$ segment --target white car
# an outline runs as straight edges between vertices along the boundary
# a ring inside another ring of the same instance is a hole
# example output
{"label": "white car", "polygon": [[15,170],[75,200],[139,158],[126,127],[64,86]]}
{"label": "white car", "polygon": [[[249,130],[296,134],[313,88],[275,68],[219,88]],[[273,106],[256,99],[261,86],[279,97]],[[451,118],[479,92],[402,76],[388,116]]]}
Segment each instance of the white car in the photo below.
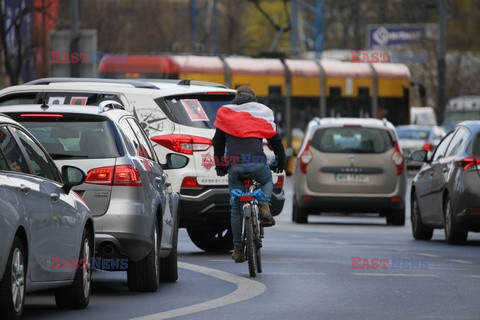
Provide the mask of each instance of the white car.
{"label": "white car", "polygon": [[[199,248],[206,251],[225,252],[232,250],[233,246],[230,225],[230,196],[226,177],[217,177],[213,160],[213,148],[211,141],[215,131],[213,124],[217,109],[222,105],[231,103],[236,91],[219,84],[185,80],[156,80],[152,81],[107,79],[47,78],[32,81],[23,85],[9,87],[0,91],[0,107],[8,105],[45,103],[97,105],[104,100],[115,100],[119,102],[136,117],[154,143],[154,148],[161,163],[165,163],[164,167],[166,176],[172,187],[180,196],[178,213],[180,228],[186,228],[191,239]],[[274,188],[271,200],[273,216],[278,215],[283,208],[285,199],[283,188],[286,174],[274,174],[273,178]],[[265,144],[265,153],[269,156],[274,154]]]}

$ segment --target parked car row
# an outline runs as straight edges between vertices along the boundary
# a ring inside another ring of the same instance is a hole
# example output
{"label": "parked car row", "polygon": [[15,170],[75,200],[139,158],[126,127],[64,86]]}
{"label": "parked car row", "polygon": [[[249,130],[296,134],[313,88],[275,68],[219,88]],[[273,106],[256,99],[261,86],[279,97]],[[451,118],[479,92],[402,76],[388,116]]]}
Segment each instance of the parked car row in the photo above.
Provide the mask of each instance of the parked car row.
{"label": "parked car row", "polygon": [[395,127],[386,120],[350,118],[315,118],[308,125],[295,166],[293,179],[294,187],[292,220],[298,223],[307,223],[309,215],[333,212],[377,213],[381,216],[385,216],[387,223],[395,225],[405,225],[406,172],[407,164],[414,164],[420,167],[413,179],[410,196],[412,236],[418,240],[428,240],[432,238],[434,229],[444,229],[446,241],[451,244],[463,244],[467,239],[468,232],[480,232],[480,194],[477,189],[480,184],[480,121],[467,121],[459,123],[448,135],[441,127],[412,125]]}
{"label": "parked car row", "polygon": [[[215,174],[211,140],[215,130],[213,126],[217,109],[233,100],[236,91],[216,84],[169,81],[148,82],[135,80],[57,78],[37,80],[31,83],[10,87],[0,91],[0,119],[6,123],[0,137],[5,144],[0,163],[0,191],[6,195],[1,202],[9,216],[1,213],[0,230],[9,236],[9,241],[0,244],[0,312],[16,318],[22,314],[25,292],[54,287],[58,307],[85,308],[89,299],[91,270],[127,271],[128,288],[135,291],[155,291],[161,282],[177,281],[177,253],[178,227],[186,227],[191,240],[200,248],[207,251],[226,252],[233,247],[230,226],[229,192],[227,180]],[[274,174],[274,191],[272,199],[272,214],[277,215],[282,211],[284,200],[284,174]],[[268,155],[273,154],[266,144],[265,150]]]}

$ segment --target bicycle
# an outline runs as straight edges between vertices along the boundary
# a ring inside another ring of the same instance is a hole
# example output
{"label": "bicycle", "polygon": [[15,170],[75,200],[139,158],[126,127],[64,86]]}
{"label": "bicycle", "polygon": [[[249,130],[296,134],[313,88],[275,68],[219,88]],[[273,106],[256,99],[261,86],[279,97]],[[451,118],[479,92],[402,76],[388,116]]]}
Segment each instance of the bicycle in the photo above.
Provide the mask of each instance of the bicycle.
{"label": "bicycle", "polygon": [[255,180],[254,174],[242,174],[237,178],[244,182],[245,187],[244,191],[236,189],[231,191],[240,199],[243,216],[242,239],[244,244],[245,256],[248,262],[249,271],[250,277],[255,277],[257,273],[262,273],[261,251],[262,245],[262,239],[264,235],[263,225],[259,219],[259,202],[264,196],[259,184]]}

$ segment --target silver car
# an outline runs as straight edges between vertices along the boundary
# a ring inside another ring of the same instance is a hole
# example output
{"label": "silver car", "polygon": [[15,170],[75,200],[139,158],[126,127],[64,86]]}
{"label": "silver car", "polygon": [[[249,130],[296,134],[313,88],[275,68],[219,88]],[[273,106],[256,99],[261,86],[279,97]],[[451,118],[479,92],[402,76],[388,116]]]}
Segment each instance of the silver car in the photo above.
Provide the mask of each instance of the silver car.
{"label": "silver car", "polygon": [[90,211],[76,192],[71,191],[72,187],[82,184],[86,176],[85,171],[73,166],[63,165],[61,174],[48,154],[39,143],[26,129],[10,118],[0,115],[0,299],[0,314],[2,318],[19,318],[23,310],[26,292],[55,288],[56,305],[63,308],[84,308],[89,304],[91,269],[90,263],[93,252],[94,234],[93,219]]}
{"label": "silver car", "polygon": [[428,240],[432,238],[434,229],[444,229],[446,241],[450,244],[463,244],[467,240],[468,232],[480,232],[480,194],[479,190],[480,180],[480,121],[466,121],[459,124],[439,144],[431,157],[423,150],[413,152],[411,158],[424,164],[413,180],[411,191],[411,209],[412,231],[413,237],[418,240]]}
{"label": "silver car", "polygon": [[88,172],[85,183],[73,189],[81,196],[93,213],[95,224],[95,256],[103,262],[94,264],[95,268],[112,271],[127,271],[128,285],[130,290],[139,291],[156,291],[160,282],[173,282],[177,280],[178,194],[173,192],[146,134],[136,119],[117,102],[105,101],[98,106],[54,105],[19,105],[1,108],[1,110],[20,122],[41,142],[59,167],[68,164],[77,166]]}
{"label": "silver car", "polygon": [[378,213],[386,218],[387,222],[396,225],[405,225],[405,207],[406,177],[405,158],[398,144],[398,138],[393,125],[386,120],[358,118],[315,118],[308,125],[295,167],[293,179],[294,183],[293,210],[292,219],[298,223],[307,223],[308,215],[327,212]]}

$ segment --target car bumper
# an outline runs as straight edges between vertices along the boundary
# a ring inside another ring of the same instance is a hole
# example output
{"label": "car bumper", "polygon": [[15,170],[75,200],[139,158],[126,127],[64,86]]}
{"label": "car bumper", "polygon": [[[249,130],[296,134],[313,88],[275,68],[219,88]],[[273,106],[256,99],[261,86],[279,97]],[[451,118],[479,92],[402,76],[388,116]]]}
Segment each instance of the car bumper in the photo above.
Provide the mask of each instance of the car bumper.
{"label": "car bumper", "polygon": [[456,221],[456,227],[457,227],[459,231],[469,231],[480,232],[480,212],[474,212],[470,213],[462,212],[458,214],[457,215],[455,219]]}
{"label": "car bumper", "polygon": [[391,213],[391,210],[399,210],[405,208],[405,199],[399,199],[396,197],[334,197],[312,196],[298,200],[298,203],[301,208],[315,209],[321,212],[334,212],[357,213],[376,213],[387,214]]}
{"label": "car bumper", "polygon": [[110,210],[107,213],[101,216],[94,217],[95,233],[95,255],[104,258],[119,258],[126,257],[135,261],[142,259],[150,252],[153,247],[152,230],[154,217],[150,217],[143,214],[132,214],[133,211],[126,210],[122,212],[129,212],[127,213],[111,213],[120,211]]}
{"label": "car bumper", "polygon": [[[230,224],[230,193],[228,188],[220,187],[206,189],[200,191],[188,190],[181,190],[178,213],[179,217],[179,227],[183,228],[193,226],[200,224]],[[284,190],[278,188],[274,188],[271,199],[271,211],[273,216],[279,215],[283,208],[285,200]]]}

